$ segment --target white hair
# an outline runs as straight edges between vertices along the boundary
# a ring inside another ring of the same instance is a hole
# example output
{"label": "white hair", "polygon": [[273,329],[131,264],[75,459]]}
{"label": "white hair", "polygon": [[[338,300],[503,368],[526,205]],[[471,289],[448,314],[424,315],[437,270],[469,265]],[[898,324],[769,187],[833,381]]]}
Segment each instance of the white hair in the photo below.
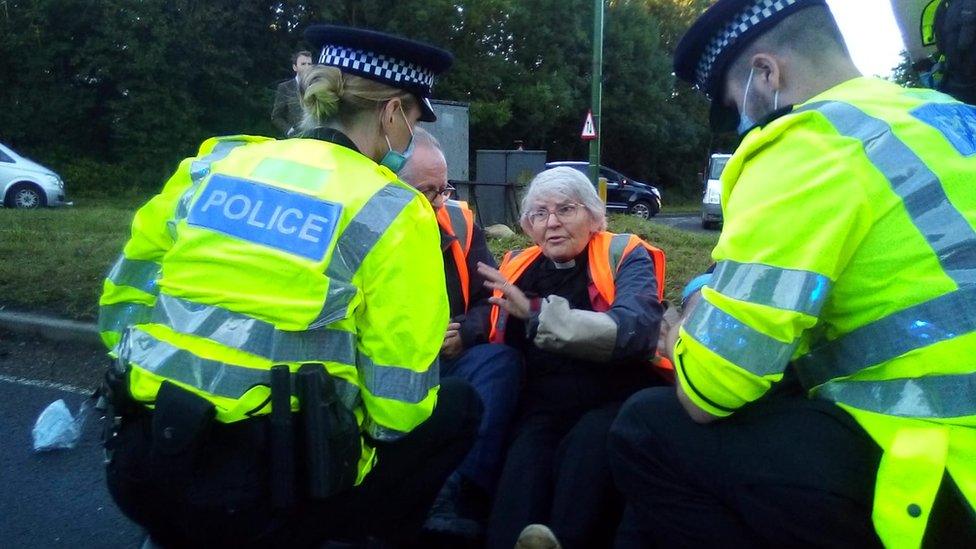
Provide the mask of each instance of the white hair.
{"label": "white hair", "polygon": [[443,152],[442,147],[438,139],[425,129],[418,125],[413,128],[413,138],[415,147],[431,147]]}
{"label": "white hair", "polygon": [[[419,126],[413,127],[413,146],[416,151],[423,148],[429,148],[438,153],[446,162],[440,142],[430,133]],[[398,174],[399,178],[404,181],[413,186],[420,183],[416,179],[416,163],[411,156]]]}
{"label": "white hair", "polygon": [[528,233],[531,227],[528,217],[531,212],[531,206],[535,203],[553,195],[560,195],[583,206],[598,226],[598,230],[606,230],[607,226],[605,210],[605,205],[598,195],[594,186],[584,174],[574,168],[566,167],[555,167],[541,172],[533,178],[522,201],[520,223],[524,231]]}

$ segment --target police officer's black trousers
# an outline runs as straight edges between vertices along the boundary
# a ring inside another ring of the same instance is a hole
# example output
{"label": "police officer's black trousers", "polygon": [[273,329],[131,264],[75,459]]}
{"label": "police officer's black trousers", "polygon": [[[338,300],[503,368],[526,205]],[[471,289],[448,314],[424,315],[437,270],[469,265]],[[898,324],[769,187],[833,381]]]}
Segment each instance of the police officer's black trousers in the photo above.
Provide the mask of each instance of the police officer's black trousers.
{"label": "police officer's black trousers", "polygon": [[326,539],[359,540],[370,537],[396,541],[409,539],[419,530],[440,487],[469,451],[480,425],[482,406],[475,390],[461,381],[448,379],[441,383],[438,401],[431,418],[397,442],[376,443],[377,463],[363,483],[324,501],[303,501],[287,512],[271,508],[267,417],[226,425],[215,425],[196,461],[192,476],[181,485],[156,483],[149,467],[150,415],[129,419],[121,430],[114,457],[107,469],[109,490],[124,514],[147,529],[154,540],[165,547],[222,547],[226,546],[295,547],[316,546]]}
{"label": "police officer's black trousers", "polygon": [[[625,404],[611,430],[609,448],[611,469],[617,486],[627,497],[627,506],[617,537],[617,547],[872,547],[880,544],[871,521],[874,485],[882,450],[847,413],[827,401],[806,399],[799,391],[781,391],[739,410],[735,415],[708,425],[694,424],[677,399],[674,388],[654,388],[637,393]],[[926,545],[954,538],[966,530],[967,511],[956,497],[958,490],[951,481],[943,483],[926,536]]]}

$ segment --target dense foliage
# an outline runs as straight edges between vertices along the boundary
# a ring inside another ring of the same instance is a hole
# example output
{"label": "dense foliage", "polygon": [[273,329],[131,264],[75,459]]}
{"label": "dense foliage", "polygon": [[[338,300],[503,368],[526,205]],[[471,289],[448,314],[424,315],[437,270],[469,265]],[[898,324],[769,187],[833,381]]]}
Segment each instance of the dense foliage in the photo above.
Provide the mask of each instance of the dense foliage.
{"label": "dense foliage", "polygon": [[[517,138],[528,147],[549,150],[549,160],[586,158],[586,146],[578,136],[589,103],[593,0],[132,0],[3,0],[0,9],[0,141],[62,173],[74,195],[156,188],[180,158],[193,154],[198,143],[209,135],[243,133],[274,135],[269,116],[275,83],[291,76],[289,53],[303,47],[301,31],[311,21],[328,21],[372,27],[436,43],[456,53],[456,68],[437,85],[437,97],[470,103],[471,148],[510,148]],[[634,177],[650,180],[673,192],[692,193],[711,144],[705,101],[675,81],[669,64],[673,48],[690,21],[706,7],[708,0],[608,0],[605,9],[603,162]]]}

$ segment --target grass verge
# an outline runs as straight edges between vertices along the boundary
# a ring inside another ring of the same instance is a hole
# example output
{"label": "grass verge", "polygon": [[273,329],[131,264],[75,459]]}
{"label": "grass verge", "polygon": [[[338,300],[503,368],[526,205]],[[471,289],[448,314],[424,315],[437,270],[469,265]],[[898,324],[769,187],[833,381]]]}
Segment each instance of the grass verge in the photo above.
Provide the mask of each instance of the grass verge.
{"label": "grass verge", "polygon": [[[97,303],[103,279],[128,238],[132,215],[145,199],[133,197],[121,199],[90,199],[78,201],[76,207],[27,211],[0,208],[0,288],[0,308],[51,314],[60,317],[89,321],[97,318]],[[694,234],[628,216],[610,216],[610,231],[636,234],[664,250],[668,258],[666,297],[676,300],[684,283],[708,265],[710,252],[717,241],[717,234]],[[489,241],[492,252],[499,258],[507,250],[528,247],[532,242],[524,235],[518,233],[515,237]]]}

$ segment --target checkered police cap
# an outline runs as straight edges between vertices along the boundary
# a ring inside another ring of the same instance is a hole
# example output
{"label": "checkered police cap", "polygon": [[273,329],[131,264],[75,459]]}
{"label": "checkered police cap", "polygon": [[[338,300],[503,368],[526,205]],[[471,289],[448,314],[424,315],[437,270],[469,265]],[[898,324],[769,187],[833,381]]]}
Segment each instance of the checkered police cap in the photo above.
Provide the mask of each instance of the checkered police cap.
{"label": "checkered police cap", "polygon": [[396,87],[407,85],[431,90],[433,86],[435,77],[434,72],[417,64],[396,59],[389,56],[359,49],[355,49],[336,45],[328,45],[322,48],[318,63],[337,67],[346,72],[385,82],[389,82]]}
{"label": "checkered police cap", "polygon": [[436,76],[447,70],[453,64],[453,57],[449,52],[431,45],[376,31],[333,25],[313,25],[305,30],[305,39],[319,52],[318,63],[339,68],[345,73],[370,79],[411,93],[418,98],[422,112],[421,120],[432,121],[436,119],[429,102]]}
{"label": "checkered police cap", "polygon": [[676,50],[674,64],[675,72],[678,77],[692,84],[711,97],[715,97],[721,90],[721,81],[729,64],[746,46],[787,16],[803,8],[826,4],[825,0],[719,0],[700,17],[682,39]]}

